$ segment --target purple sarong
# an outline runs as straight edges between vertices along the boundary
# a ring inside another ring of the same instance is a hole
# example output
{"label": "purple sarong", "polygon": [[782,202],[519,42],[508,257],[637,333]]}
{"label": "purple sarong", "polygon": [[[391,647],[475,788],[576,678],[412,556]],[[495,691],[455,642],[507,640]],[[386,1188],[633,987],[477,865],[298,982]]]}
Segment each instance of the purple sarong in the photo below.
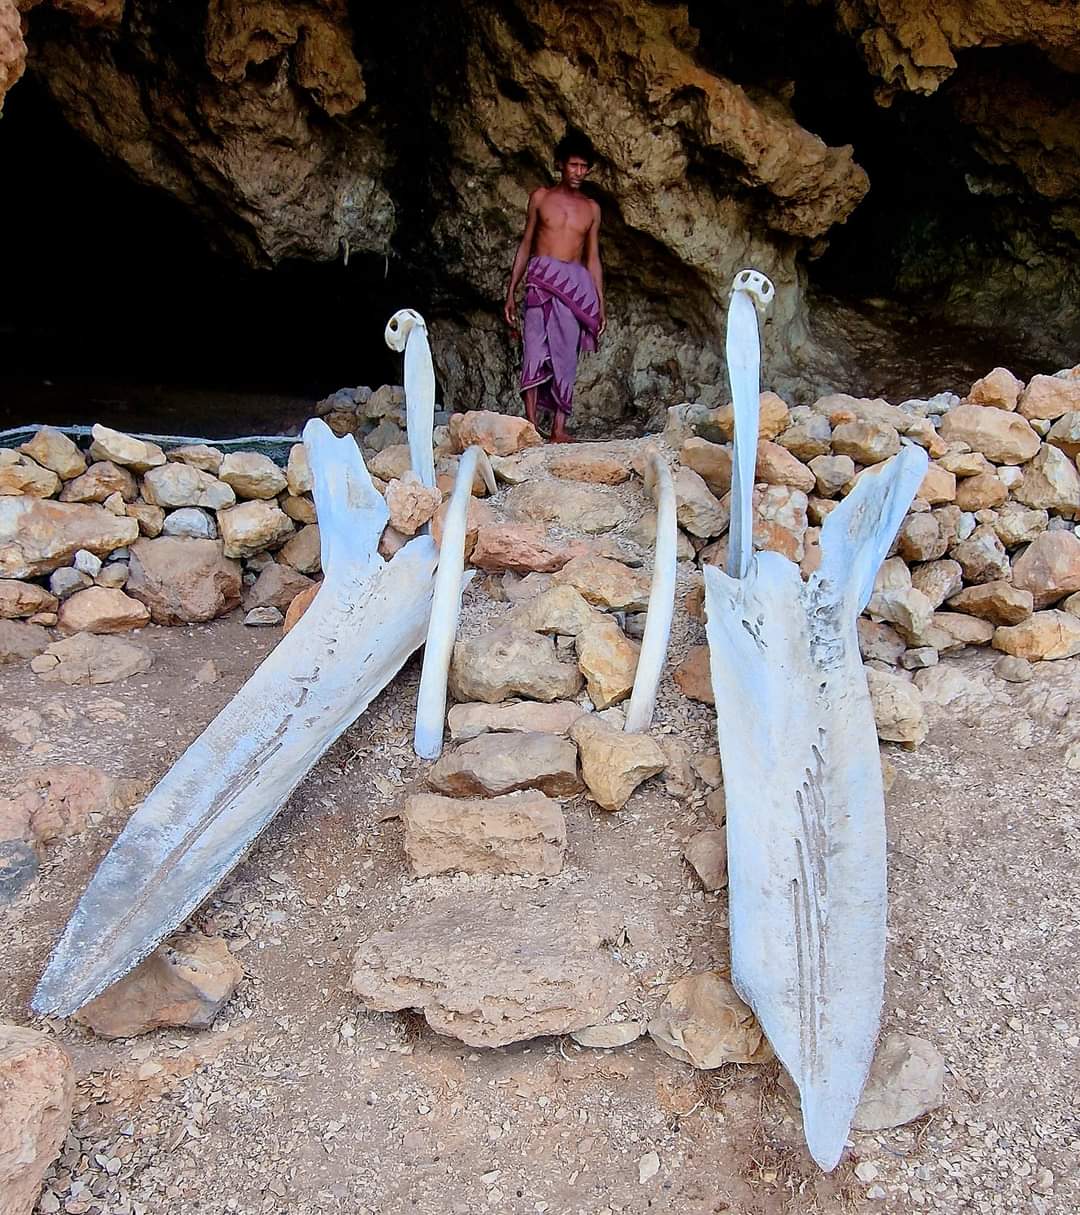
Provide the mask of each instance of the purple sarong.
{"label": "purple sarong", "polygon": [[570,414],[579,351],[595,351],[600,318],[599,301],[593,280],[583,263],[562,261],[548,256],[531,257],[527,267],[523,332],[524,345],[521,392],[536,386],[538,407]]}

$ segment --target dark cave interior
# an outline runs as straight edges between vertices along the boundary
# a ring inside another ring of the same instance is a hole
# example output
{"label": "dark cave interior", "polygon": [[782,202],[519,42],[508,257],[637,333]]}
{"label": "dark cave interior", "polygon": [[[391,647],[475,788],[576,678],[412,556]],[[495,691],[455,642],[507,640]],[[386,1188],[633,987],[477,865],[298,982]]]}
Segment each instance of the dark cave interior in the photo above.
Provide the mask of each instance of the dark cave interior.
{"label": "dark cave interior", "polygon": [[[29,74],[8,96],[0,126],[0,159],[9,188],[0,193],[0,225],[19,239],[8,243],[0,318],[0,425],[98,420],[162,433],[229,434],[280,431],[303,421],[312,403],[342,385],[390,382],[400,376],[398,359],[382,343],[383,324],[396,307],[446,303],[455,289],[406,271],[404,258],[353,254],[348,263],[284,263],[272,270],[255,270],[213,249],[205,229],[178,201],[137,184],[67,128],[42,86]],[[926,330],[974,377],[1007,358],[1020,375],[1065,365],[1075,344],[1076,280],[1063,273],[1060,290],[1025,309],[1006,293],[998,310],[964,313],[964,302],[991,265],[1007,278],[1013,234],[1057,240],[1067,255],[1068,237],[1052,236],[1049,211],[1015,189],[973,190],[970,183],[989,172],[953,111],[947,86],[929,98],[902,96],[885,108],[874,101],[873,83],[852,41],[837,33],[825,8],[770,0],[733,10],[699,1],[688,6],[703,63],[754,90],[766,89],[788,99],[798,120],[832,144],[850,143],[873,183],[866,199],[806,265],[812,301],[832,316],[874,315],[873,324],[896,344],[898,363],[926,359]],[[402,249],[430,224],[430,209],[438,204],[438,133],[431,121],[431,75],[406,81],[410,122],[401,124],[400,165],[425,165],[391,183],[402,217],[396,242]],[[1024,52],[993,52],[1007,68],[1034,70]],[[923,364],[926,392],[938,388],[934,366]],[[395,35],[393,18],[374,46]]]}

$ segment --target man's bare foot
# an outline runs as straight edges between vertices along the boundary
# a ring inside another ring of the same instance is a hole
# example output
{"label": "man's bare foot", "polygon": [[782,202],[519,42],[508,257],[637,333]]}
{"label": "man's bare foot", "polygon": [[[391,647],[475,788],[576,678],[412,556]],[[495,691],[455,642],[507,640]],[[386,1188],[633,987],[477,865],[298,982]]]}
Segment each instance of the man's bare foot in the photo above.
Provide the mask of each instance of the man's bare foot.
{"label": "man's bare foot", "polygon": [[553,443],[572,443],[574,440],[568,433],[565,428],[565,420],[561,414],[557,414],[552,429],[550,441]]}

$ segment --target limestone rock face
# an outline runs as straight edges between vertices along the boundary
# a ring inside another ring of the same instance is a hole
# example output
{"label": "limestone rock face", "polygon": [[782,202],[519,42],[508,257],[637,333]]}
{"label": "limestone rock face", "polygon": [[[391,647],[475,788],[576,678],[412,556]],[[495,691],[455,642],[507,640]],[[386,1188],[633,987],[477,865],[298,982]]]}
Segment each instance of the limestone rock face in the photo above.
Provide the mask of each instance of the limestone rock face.
{"label": "limestone rock face", "polygon": [[0,1209],[7,1215],[29,1215],[35,1209],[42,1179],[61,1149],[70,1124],[75,1090],[75,1070],[67,1053],[49,1034],[6,1024],[0,1026]]}
{"label": "limestone rock face", "polygon": [[169,625],[209,621],[239,606],[241,595],[241,568],[238,562],[224,557],[222,541],[163,536],[155,539],[140,539],[131,545],[130,571],[126,589],[127,594],[146,605],[155,623]]}
{"label": "limestone rock face", "polygon": [[617,912],[589,897],[541,892],[503,893],[498,900],[477,901],[474,895],[450,895],[392,929],[363,940],[354,958],[352,988],[367,1008],[380,1012],[412,1008],[421,1010],[432,1029],[476,1047],[494,1047],[547,1035],[566,1033],[604,1021],[631,992],[630,975],[612,957],[606,944],[621,927]]}
{"label": "limestone rock face", "polygon": [[82,1008],[75,1017],[99,1036],[112,1039],[135,1036],[162,1027],[207,1028],[231,996],[243,973],[240,963],[230,952],[224,939],[207,937],[197,933],[184,933],[176,936],[161,946],[135,969]]}

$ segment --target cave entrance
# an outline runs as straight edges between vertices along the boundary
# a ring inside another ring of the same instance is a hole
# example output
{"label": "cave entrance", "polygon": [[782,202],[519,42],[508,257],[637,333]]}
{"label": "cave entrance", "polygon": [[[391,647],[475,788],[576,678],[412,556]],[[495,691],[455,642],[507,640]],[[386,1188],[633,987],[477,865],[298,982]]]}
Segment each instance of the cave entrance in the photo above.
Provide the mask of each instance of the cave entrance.
{"label": "cave entrance", "polygon": [[0,158],[8,188],[0,193],[0,229],[6,234],[4,288],[0,300],[0,429],[39,421],[62,425],[98,422],[133,431],[215,437],[289,431],[310,416],[312,404],[340,387],[399,381],[401,360],[382,341],[383,326],[396,308],[417,303],[407,295],[391,260],[360,254],[331,264],[287,263],[272,270],[253,270],[212,248],[207,230],[175,199],[140,185],[110,164],[65,124],[44,89],[29,75],[8,94],[0,127]]}

